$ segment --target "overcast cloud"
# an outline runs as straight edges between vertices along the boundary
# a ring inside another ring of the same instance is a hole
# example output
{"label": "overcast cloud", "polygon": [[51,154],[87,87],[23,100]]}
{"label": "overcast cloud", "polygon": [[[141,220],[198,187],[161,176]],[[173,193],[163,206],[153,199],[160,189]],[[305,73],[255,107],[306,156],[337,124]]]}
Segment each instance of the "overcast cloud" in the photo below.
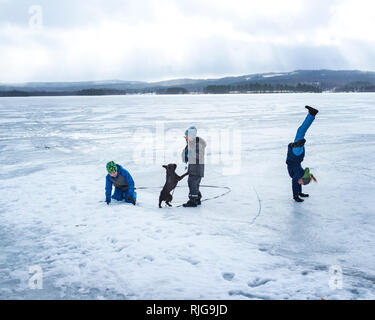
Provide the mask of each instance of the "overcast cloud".
{"label": "overcast cloud", "polygon": [[[41,0],[37,2],[25,0],[0,0],[0,82],[104,80],[111,79],[150,81],[184,77],[204,78],[265,72],[292,71],[298,69],[355,69],[375,71],[375,0],[255,0],[175,0]],[[42,28],[30,27],[29,22],[35,14],[28,11],[33,4],[42,7],[43,19]]]}

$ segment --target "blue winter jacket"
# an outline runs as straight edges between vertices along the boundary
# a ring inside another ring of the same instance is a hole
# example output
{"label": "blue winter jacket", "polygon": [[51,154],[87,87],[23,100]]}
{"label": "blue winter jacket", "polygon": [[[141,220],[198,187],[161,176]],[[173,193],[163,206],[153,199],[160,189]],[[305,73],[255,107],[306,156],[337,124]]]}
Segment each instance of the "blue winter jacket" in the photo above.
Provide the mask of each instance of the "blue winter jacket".
{"label": "blue winter jacket", "polygon": [[304,159],[305,153],[305,149],[303,148],[302,152],[299,156],[295,155],[294,150],[292,147],[292,144],[289,144],[288,149],[287,161],[286,162],[288,166],[288,171],[289,175],[292,179],[292,184],[293,196],[298,196],[302,191],[302,187],[303,186],[299,185],[298,181],[304,174],[304,170],[301,165],[301,164]]}
{"label": "blue winter jacket", "polygon": [[[124,200],[129,203],[128,198],[132,196],[135,200],[136,196],[136,195],[134,191],[134,181],[132,177],[128,171],[121,166],[117,164],[117,169],[118,175],[124,176],[128,186],[128,190],[126,191],[125,192],[115,187],[115,191],[112,197],[114,199],[119,201]],[[106,193],[106,201],[111,201],[111,196],[113,184],[111,178],[112,178],[109,173],[106,177],[106,185],[105,189]]]}
{"label": "blue winter jacket", "polygon": [[291,142],[288,146],[288,150],[286,163],[288,166],[292,166],[295,167],[300,166],[304,159],[305,155],[305,149],[303,146],[301,149],[302,152],[298,155],[296,155],[294,151],[295,151],[296,148],[293,149],[292,147],[292,143]]}

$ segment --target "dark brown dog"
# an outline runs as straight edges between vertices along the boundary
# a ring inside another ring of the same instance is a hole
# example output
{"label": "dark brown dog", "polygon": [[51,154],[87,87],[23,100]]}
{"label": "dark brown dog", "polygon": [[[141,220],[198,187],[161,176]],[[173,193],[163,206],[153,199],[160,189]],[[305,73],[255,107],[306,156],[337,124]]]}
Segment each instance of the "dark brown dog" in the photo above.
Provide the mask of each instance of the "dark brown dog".
{"label": "dark brown dog", "polygon": [[173,197],[171,193],[176,187],[179,181],[180,181],[189,174],[187,173],[186,173],[181,176],[177,175],[175,171],[178,165],[174,164],[168,164],[168,166],[164,165],[163,166],[166,170],[166,182],[160,194],[159,199],[159,208],[162,208],[161,203],[162,205],[162,201],[165,201],[167,205],[171,207],[172,206],[170,203],[173,199]]}

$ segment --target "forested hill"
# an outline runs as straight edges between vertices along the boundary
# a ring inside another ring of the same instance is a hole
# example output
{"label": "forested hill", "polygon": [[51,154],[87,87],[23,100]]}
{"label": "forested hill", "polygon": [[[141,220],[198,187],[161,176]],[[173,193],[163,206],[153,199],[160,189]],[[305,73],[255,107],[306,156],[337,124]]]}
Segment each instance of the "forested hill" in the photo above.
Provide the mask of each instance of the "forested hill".
{"label": "forested hill", "polygon": [[375,92],[375,72],[319,70],[298,70],[293,72],[283,73],[265,73],[215,79],[180,79],[156,82],[124,81],[78,82],[39,82],[19,84],[0,84],[0,96],[33,96],[96,95],[154,94],[172,94],[205,93],[217,94],[228,93],[272,93],[295,92],[322,92],[326,91],[335,92]]}

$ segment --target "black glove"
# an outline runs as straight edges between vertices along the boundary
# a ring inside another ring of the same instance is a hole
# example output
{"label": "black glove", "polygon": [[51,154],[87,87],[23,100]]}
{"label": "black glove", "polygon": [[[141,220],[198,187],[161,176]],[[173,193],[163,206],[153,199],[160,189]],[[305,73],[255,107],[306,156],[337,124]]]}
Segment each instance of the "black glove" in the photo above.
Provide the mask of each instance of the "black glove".
{"label": "black glove", "polygon": [[184,163],[188,163],[188,146],[186,146],[184,150]]}
{"label": "black glove", "polygon": [[129,200],[135,207],[136,203],[135,200],[132,196],[128,198],[128,202]]}
{"label": "black glove", "polygon": [[111,201],[108,200],[104,201],[108,204],[106,205],[109,205]]}

